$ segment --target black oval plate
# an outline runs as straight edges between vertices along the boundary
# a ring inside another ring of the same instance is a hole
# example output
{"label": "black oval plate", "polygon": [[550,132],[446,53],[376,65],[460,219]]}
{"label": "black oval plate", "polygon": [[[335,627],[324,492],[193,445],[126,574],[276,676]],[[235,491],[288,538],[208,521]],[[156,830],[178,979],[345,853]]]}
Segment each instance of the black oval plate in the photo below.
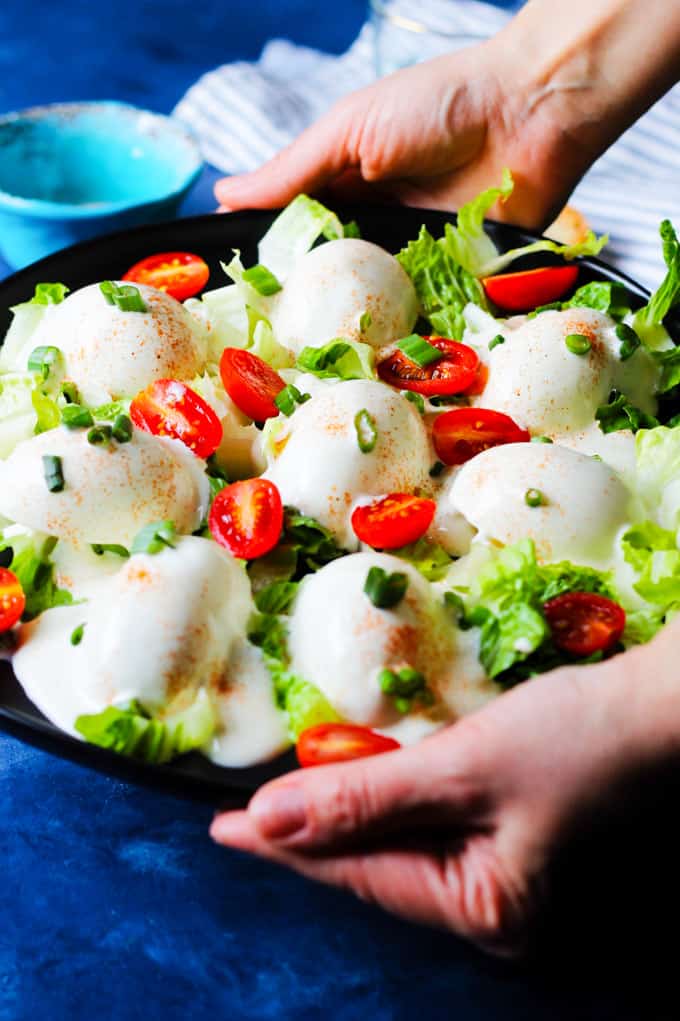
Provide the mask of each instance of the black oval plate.
{"label": "black oval plate", "polygon": [[[10,307],[30,299],[37,283],[61,281],[73,290],[102,279],[119,279],[132,264],[155,252],[175,250],[192,251],[204,257],[211,269],[210,287],[224,286],[225,280],[219,264],[229,257],[232,248],[240,248],[245,265],[256,262],[257,244],[277,213],[251,211],[233,214],[209,215],[143,227],[90,240],[49,256],[0,283],[0,337],[4,337],[11,320]],[[216,766],[195,753],[167,765],[155,766],[138,763],[74,739],[51,724],[24,695],[7,662],[0,662],[0,723],[10,732],[56,753],[124,779],[148,783],[205,800],[232,798],[237,804],[266,781],[295,767],[292,752],[252,769],[229,769]],[[337,210],[343,220],[357,219],[364,237],[395,253],[417,234],[422,223],[436,236],[443,234],[444,224],[454,219],[453,214],[393,207],[351,206]],[[623,282],[630,294],[634,308],[646,302],[649,292],[629,278],[596,259],[581,260],[580,284],[596,279]],[[489,232],[502,251],[536,240],[536,236],[504,224],[488,223]],[[544,253],[513,264],[513,269],[528,268],[557,260]]]}

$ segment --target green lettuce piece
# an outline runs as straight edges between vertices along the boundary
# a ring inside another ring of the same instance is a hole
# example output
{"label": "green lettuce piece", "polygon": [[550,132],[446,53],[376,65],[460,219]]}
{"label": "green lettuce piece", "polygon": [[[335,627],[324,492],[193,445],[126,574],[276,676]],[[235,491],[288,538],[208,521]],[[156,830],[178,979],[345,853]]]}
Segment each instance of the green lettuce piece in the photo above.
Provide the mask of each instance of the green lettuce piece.
{"label": "green lettuce piece", "polygon": [[653,351],[651,353],[659,366],[661,371],[657,389],[657,394],[665,394],[680,384],[680,346],[668,349]]}
{"label": "green lettuce piece", "polygon": [[35,377],[29,373],[13,373],[0,376],[0,460],[8,457],[19,443],[29,438],[34,434],[37,418],[32,398],[35,387]]}
{"label": "green lettuce piece", "polygon": [[414,285],[423,313],[438,334],[452,338],[462,338],[466,323],[461,312],[470,301],[486,310],[488,306],[483,289],[477,279],[464,269],[432,235],[422,226],[417,240],[410,242],[396,257]]}
{"label": "green lettuce piece", "polygon": [[166,763],[179,756],[204,746],[213,735],[216,725],[215,713],[207,692],[201,687],[193,703],[184,711],[170,714],[163,719],[152,717],[136,700],[124,707],[111,706],[97,714],[79,716],[75,722],[75,729],[90,743],[140,761],[153,764]]}
{"label": "green lettuce piece", "polygon": [[31,397],[32,405],[36,415],[35,433],[38,434],[57,428],[61,423],[61,414],[57,403],[40,389],[36,387],[33,391]]}
{"label": "green lettuce piece", "polygon": [[489,188],[459,209],[456,226],[447,223],[443,245],[450,258],[470,274],[476,277],[499,270],[487,271],[484,267],[505,257],[499,256],[498,249],[484,229],[484,220],[488,212],[497,201],[505,201],[512,194],[514,183],[510,170],[506,167],[503,171],[501,186]]}
{"label": "green lettuce piece", "polygon": [[670,310],[680,303],[680,243],[670,220],[665,219],[660,226],[660,234],[662,241],[663,256],[667,269],[667,273],[659,287],[645,306],[636,312],[633,322],[633,327],[642,341],[652,349],[668,345],[668,335],[663,327],[663,322]]}
{"label": "green lettuce piece", "polygon": [[512,262],[520,257],[541,252],[550,252],[564,259],[569,261],[579,257],[594,256],[598,255],[609,240],[608,235],[596,236],[593,231],[589,231],[585,239],[581,242],[570,245],[561,244],[547,239],[543,239],[524,246],[509,250],[481,267],[477,275],[482,276],[490,276],[501,272]]}
{"label": "green lettuce piece", "polygon": [[310,373],[320,378],[338,378],[343,380],[362,379],[376,380],[374,351],[369,345],[345,338],[337,338],[320,347],[304,347],[298,356],[296,367],[299,371]]}
{"label": "green lettuce piece", "polygon": [[53,537],[47,537],[34,532],[17,535],[13,535],[6,530],[0,533],[0,552],[12,549],[12,559],[9,567],[19,579],[26,598],[26,604],[22,620],[27,621],[33,619],[45,611],[56,606],[70,605],[74,602],[70,592],[57,586],[54,579],[54,566],[50,558],[58,540]]}
{"label": "green lettuce piece", "polygon": [[570,591],[594,592],[615,599],[609,575],[568,561],[545,565],[538,563],[533,541],[526,539],[502,550],[481,567],[475,579],[473,592],[463,596],[466,614],[463,624],[480,628],[480,660],[489,676],[506,685],[513,684],[530,676],[553,668],[561,663],[572,662],[573,658],[557,649],[552,642],[549,629],[543,613],[543,604],[548,600]]}
{"label": "green lettuce piece", "polygon": [[438,581],[445,577],[452,563],[452,558],[440,545],[424,537],[413,543],[390,552],[396,556],[412,564],[429,581]]}
{"label": "green lettuce piece", "polygon": [[[321,236],[329,240],[345,237],[345,229],[336,214],[316,200],[302,194],[296,197],[279,215],[261,240],[258,247],[258,261],[266,266],[281,281],[285,281],[299,258],[308,252]],[[353,226],[348,224],[348,231],[353,232]]]}
{"label": "green lettuce piece", "polygon": [[597,310],[620,322],[630,312],[628,293],[624,285],[618,282],[610,282],[598,281],[586,284],[579,288],[569,300],[560,304],[562,309],[585,307]]}
{"label": "green lettuce piece", "polygon": [[638,580],[633,587],[646,601],[661,606],[665,610],[676,603],[680,603],[680,551],[677,547],[675,532],[664,529],[651,520],[631,527],[623,536],[621,542],[625,559],[634,568],[638,575]]}
{"label": "green lettuce piece", "polygon": [[277,581],[260,590],[255,596],[254,600],[257,609],[264,614],[280,614],[288,611],[295,597],[299,586],[297,582],[283,581]]}
{"label": "green lettuce piece", "polygon": [[652,429],[639,431],[636,436],[636,467],[635,490],[646,511],[646,515],[658,521],[664,527],[675,531],[680,524],[680,430],[663,426],[658,426]]}
{"label": "green lettuce piece", "polygon": [[49,305],[59,304],[68,292],[68,288],[59,283],[51,284],[37,284],[33,298],[12,308],[13,318],[8,332],[0,349],[0,372],[21,372],[26,369],[27,359],[33,345],[29,346],[32,336],[42,319]]}
{"label": "green lettuce piece", "polygon": [[642,429],[653,429],[659,425],[659,421],[655,417],[644,412],[630,402],[626,395],[615,390],[610,395],[608,403],[600,406],[596,409],[595,418],[598,422],[601,432],[606,433],[627,429],[634,433]]}

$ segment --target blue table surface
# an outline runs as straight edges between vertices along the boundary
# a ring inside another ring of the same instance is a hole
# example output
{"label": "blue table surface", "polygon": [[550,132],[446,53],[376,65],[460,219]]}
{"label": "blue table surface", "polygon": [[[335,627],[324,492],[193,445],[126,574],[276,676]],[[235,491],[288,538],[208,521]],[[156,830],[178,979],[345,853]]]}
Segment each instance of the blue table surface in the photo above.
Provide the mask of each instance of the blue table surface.
{"label": "blue table surface", "polygon": [[[239,1019],[423,1019],[624,1019],[661,1017],[657,1007],[640,1011],[610,978],[585,977],[566,962],[560,979],[488,960],[456,939],[400,923],[341,892],[321,888],[271,866],[213,846],[206,834],[212,811],[204,805],[106,777],[0,733],[0,859],[5,863],[0,890],[0,1021],[20,1019],[162,1018],[166,1021],[211,1015]],[[5,0],[0,7],[0,112],[48,101],[90,98],[119,98],[167,112],[202,71],[232,59],[256,58],[267,38],[277,35],[339,53],[352,41],[366,13],[362,0],[343,0],[329,18],[313,0],[234,0],[229,3],[192,4],[187,0],[120,0],[114,5],[81,0]],[[186,213],[212,209],[211,185],[216,175],[208,170],[189,201]]]}

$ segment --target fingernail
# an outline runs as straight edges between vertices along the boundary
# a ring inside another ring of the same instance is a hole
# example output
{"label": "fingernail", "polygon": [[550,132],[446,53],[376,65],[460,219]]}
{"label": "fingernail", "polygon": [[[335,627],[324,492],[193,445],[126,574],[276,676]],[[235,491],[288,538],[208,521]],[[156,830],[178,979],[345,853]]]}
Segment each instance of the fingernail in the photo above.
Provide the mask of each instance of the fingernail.
{"label": "fingernail", "polygon": [[239,837],[243,834],[244,828],[243,812],[226,812],[221,814],[216,815],[211,824],[209,832],[212,839],[219,843],[239,843]]}
{"label": "fingernail", "polygon": [[306,823],[306,813],[303,793],[297,785],[287,784],[255,796],[249,807],[249,813],[262,834],[269,839],[279,839],[286,838],[303,829]]}

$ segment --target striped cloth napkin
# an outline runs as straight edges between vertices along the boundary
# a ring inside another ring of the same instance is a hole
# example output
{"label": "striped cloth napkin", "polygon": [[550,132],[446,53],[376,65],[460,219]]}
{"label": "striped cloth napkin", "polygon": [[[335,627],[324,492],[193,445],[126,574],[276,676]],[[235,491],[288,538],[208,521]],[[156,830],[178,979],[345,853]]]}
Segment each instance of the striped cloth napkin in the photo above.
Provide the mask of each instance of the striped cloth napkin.
{"label": "striped cloth napkin", "polygon": [[[181,100],[173,114],[187,124],[199,138],[205,159],[223,172],[233,174],[254,169],[297,136],[339,97],[376,79],[373,28],[369,22],[346,53],[338,57],[277,39],[268,43],[257,63],[239,62],[222,66],[204,75]],[[652,108],[598,160],[574,192],[570,202],[584,214],[595,231],[611,235],[603,256],[635,279],[654,288],[664,274],[658,230],[659,221],[668,216],[680,230],[680,84]],[[509,17],[508,12],[476,0],[460,0],[450,5],[449,33],[489,35],[497,31]]]}

